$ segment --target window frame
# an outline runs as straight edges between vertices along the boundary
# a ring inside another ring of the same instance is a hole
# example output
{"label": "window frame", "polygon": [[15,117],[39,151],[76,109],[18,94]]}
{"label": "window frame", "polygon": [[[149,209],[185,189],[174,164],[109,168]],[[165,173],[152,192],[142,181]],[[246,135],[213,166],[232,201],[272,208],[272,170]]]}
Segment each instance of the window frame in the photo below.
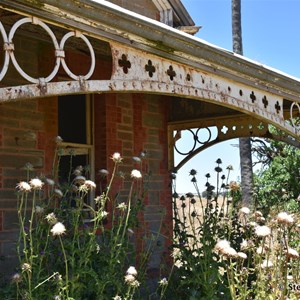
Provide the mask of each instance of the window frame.
{"label": "window frame", "polygon": [[[63,151],[59,153],[59,156],[70,156],[72,155],[70,150],[74,150],[77,155],[88,155],[88,162],[90,169],[89,176],[89,180],[95,181],[95,156],[94,133],[94,99],[93,95],[85,94],[85,98],[86,130],[86,143],[79,143],[67,142],[63,140],[60,145]],[[95,198],[95,191],[93,190],[89,192],[88,203],[91,207],[95,207],[93,199]],[[58,96],[58,101],[65,96],[63,95]],[[58,129],[60,125],[58,121]]]}

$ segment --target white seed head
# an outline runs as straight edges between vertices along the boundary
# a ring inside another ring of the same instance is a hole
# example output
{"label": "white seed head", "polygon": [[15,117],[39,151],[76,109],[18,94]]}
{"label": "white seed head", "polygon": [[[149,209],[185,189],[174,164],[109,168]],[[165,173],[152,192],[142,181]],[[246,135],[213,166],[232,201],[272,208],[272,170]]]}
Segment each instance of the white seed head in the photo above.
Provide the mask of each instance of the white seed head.
{"label": "white seed head", "polygon": [[112,160],[116,163],[121,163],[123,159],[120,154],[119,152],[115,152],[112,156]]}
{"label": "white seed head", "polygon": [[235,258],[237,257],[237,253],[235,249],[231,247],[227,247],[229,248],[225,248],[219,252],[224,256],[230,258]]}
{"label": "white seed head", "polygon": [[89,190],[94,190],[96,189],[96,185],[93,181],[89,180],[87,180],[84,182],[84,186]]}
{"label": "white seed head", "polygon": [[247,259],[247,255],[243,252],[238,252],[237,254],[238,258],[240,258],[244,260]]}
{"label": "white seed head", "polygon": [[17,273],[15,273],[12,277],[11,279],[13,281],[11,282],[18,283],[22,281],[22,278],[21,274]]}
{"label": "white seed head", "polygon": [[118,203],[117,208],[120,209],[122,211],[127,209],[127,204],[126,206],[125,202],[123,202],[119,204]]}
{"label": "white seed head", "polygon": [[47,179],[45,180],[48,185],[50,186],[54,186],[55,182],[55,181],[49,178],[45,178]]}
{"label": "white seed head", "polygon": [[255,229],[255,234],[259,237],[265,237],[270,235],[271,234],[271,230],[268,226],[262,225],[264,226],[257,226]]}
{"label": "white seed head", "polygon": [[240,213],[245,215],[249,215],[250,213],[250,209],[247,207],[243,207],[240,209]]}
{"label": "white seed head", "polygon": [[142,175],[140,171],[135,169],[133,171],[132,169],[131,176],[133,178],[138,179],[142,178]]}
{"label": "white seed head", "polygon": [[29,183],[33,190],[41,190],[44,184],[40,179],[36,178],[32,179],[31,179]]}
{"label": "white seed head", "polygon": [[51,231],[53,235],[53,236],[57,236],[55,235],[59,236],[64,234],[66,230],[65,226],[60,222],[58,222],[52,227]]}
{"label": "white seed head", "polygon": [[299,254],[295,249],[289,248],[286,250],[286,255],[290,258],[299,258]]}
{"label": "white seed head", "polygon": [[18,183],[16,187],[19,191],[24,192],[30,192],[31,190],[31,186],[27,183],[28,182],[22,181]]}
{"label": "white seed head", "polygon": [[277,215],[277,219],[276,217],[278,223],[288,225],[292,225],[294,222],[294,218],[289,214],[285,212],[281,212]]}
{"label": "white seed head", "polygon": [[160,287],[161,286],[165,286],[168,285],[168,280],[166,278],[162,278],[159,282]]}
{"label": "white seed head", "polygon": [[40,214],[38,215],[43,214],[44,210],[44,208],[40,206],[36,206],[35,209],[36,214]]}
{"label": "white seed head", "polygon": [[126,272],[129,276],[130,275],[136,276],[137,275],[137,271],[135,267],[134,266],[130,266],[127,270]]}
{"label": "white seed head", "polygon": [[261,265],[261,268],[266,269],[264,268],[269,268],[273,267],[273,263],[269,260],[264,260]]}
{"label": "white seed head", "polygon": [[230,248],[230,243],[226,240],[219,240],[215,246],[215,248],[214,248],[216,252],[222,252],[224,249],[229,248]]}
{"label": "white seed head", "polygon": [[58,144],[58,145],[62,143],[63,141],[63,139],[59,136],[58,135],[55,139],[56,144]]}
{"label": "white seed head", "polygon": [[54,189],[54,193],[58,198],[62,198],[63,196],[63,192],[59,189]]}
{"label": "white seed head", "polygon": [[31,272],[31,265],[28,263],[23,263],[21,267],[22,271],[26,271]]}
{"label": "white seed head", "polygon": [[53,225],[57,223],[57,219],[55,214],[52,212],[53,213],[49,213],[45,218],[50,225]]}

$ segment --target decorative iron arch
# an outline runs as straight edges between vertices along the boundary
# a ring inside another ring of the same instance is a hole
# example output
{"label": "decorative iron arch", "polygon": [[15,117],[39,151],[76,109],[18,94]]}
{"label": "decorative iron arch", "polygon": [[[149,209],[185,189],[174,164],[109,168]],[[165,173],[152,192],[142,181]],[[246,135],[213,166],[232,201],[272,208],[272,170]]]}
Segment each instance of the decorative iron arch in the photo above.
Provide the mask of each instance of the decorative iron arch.
{"label": "decorative iron arch", "polygon": [[[300,148],[300,141],[282,132],[274,133],[270,130],[270,125],[247,115],[236,114],[227,117],[217,118],[206,118],[192,121],[170,122],[168,127],[169,139],[169,168],[171,171],[176,173],[180,168],[196,155],[210,147],[229,140],[242,137],[257,138],[255,137],[266,138],[281,141]],[[177,143],[181,141],[182,135],[185,131],[192,135],[190,148],[183,151]],[[208,133],[204,138],[200,136],[200,130],[204,130]],[[180,161],[175,165],[175,154]]]}

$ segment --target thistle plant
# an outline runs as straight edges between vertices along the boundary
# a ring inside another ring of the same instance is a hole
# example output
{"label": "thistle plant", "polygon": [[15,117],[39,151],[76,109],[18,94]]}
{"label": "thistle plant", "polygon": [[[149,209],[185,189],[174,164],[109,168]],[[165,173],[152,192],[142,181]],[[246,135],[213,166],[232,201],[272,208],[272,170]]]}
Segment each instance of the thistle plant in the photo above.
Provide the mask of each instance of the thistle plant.
{"label": "thistle plant", "polygon": [[220,260],[227,262],[226,269],[231,296],[231,299],[235,299],[239,300],[246,299],[299,299],[299,290],[294,288],[299,280],[299,237],[298,226],[294,217],[286,212],[281,212],[274,216],[265,219],[260,211],[255,211],[252,215],[247,208],[241,208],[242,216],[247,211],[247,219],[243,226],[248,237],[239,245],[240,252],[231,247],[228,241],[216,245],[215,250],[218,253]]}
{"label": "thistle plant", "polygon": [[[90,203],[86,201],[97,189],[96,182],[86,179],[88,168],[79,166],[69,172],[68,182],[62,185],[55,177],[49,178],[43,177],[30,179],[31,171],[27,172],[27,179],[17,184],[18,203],[19,237],[17,245],[17,252],[19,256],[19,266],[12,278],[12,299],[114,299],[134,299],[143,283],[141,280],[145,278],[146,266],[145,260],[138,261],[132,236],[138,225],[137,215],[143,208],[143,198],[145,194],[143,176],[140,170],[134,168],[130,175],[131,184],[126,196],[119,197],[120,193],[113,197],[112,192],[114,182],[121,167],[123,159],[119,153],[114,153],[111,158],[113,162],[113,168],[111,174],[106,170],[99,170],[106,185],[102,184],[99,195],[94,198],[94,202]],[[58,143],[53,166],[59,168],[60,152]],[[143,259],[148,258],[153,248],[148,247]],[[59,172],[56,168],[51,174],[58,177]],[[141,266],[138,271],[133,267],[136,263]]]}
{"label": "thistle plant", "polygon": [[210,174],[205,175],[207,179],[205,197],[201,195],[196,176],[198,172],[194,169],[190,171],[191,181],[196,193],[189,193],[179,196],[176,190],[176,175],[172,174],[173,183],[174,237],[173,253],[174,263],[174,269],[168,280],[165,299],[232,299],[239,300],[254,299],[258,300],[263,299],[299,299],[299,276],[300,270],[299,247],[300,233],[299,215],[286,212],[277,212],[271,209],[272,213],[269,217],[255,208],[241,207],[239,183],[230,180],[231,165],[226,168],[227,175],[222,174],[222,162],[219,158],[216,162],[216,187],[209,182],[211,178]]}
{"label": "thistle plant", "polygon": [[234,245],[241,236],[232,233],[239,232],[240,225],[238,221],[237,216],[234,212],[233,205],[238,201],[232,201],[236,191],[229,189],[229,179],[232,166],[226,169],[227,176],[223,174],[222,163],[221,159],[217,159],[215,168],[216,174],[216,187],[209,182],[211,175],[207,173],[205,176],[207,180],[206,185],[205,198],[203,198],[197,180],[197,171],[193,169],[190,171],[191,181],[194,188],[194,193],[187,193],[179,197],[176,191],[176,177],[173,173],[173,193],[174,237],[173,254],[175,266],[174,274],[171,279],[175,280],[177,286],[172,286],[172,280],[169,280],[169,286],[166,294],[171,298],[173,293],[177,295],[179,299],[229,299],[229,291],[227,287],[227,276],[220,274],[219,269],[225,267],[225,264],[219,260],[217,255],[213,250],[219,238],[233,239]]}

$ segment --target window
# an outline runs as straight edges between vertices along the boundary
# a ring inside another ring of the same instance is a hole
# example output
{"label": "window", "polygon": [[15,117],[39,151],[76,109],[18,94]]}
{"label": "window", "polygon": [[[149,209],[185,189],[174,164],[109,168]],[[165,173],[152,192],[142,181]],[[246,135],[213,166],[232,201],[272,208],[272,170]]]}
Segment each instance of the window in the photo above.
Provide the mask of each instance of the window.
{"label": "window", "polygon": [[[82,176],[84,176],[88,179],[94,180],[94,157],[93,136],[92,99],[86,95],[70,95],[66,96],[60,96],[58,99],[58,133],[63,140],[62,147],[63,151],[60,152],[59,173],[59,181],[62,186],[74,179],[76,175],[73,172],[77,166],[82,166],[84,170]],[[90,195],[86,200],[88,204],[93,203],[89,200],[95,195]]]}

